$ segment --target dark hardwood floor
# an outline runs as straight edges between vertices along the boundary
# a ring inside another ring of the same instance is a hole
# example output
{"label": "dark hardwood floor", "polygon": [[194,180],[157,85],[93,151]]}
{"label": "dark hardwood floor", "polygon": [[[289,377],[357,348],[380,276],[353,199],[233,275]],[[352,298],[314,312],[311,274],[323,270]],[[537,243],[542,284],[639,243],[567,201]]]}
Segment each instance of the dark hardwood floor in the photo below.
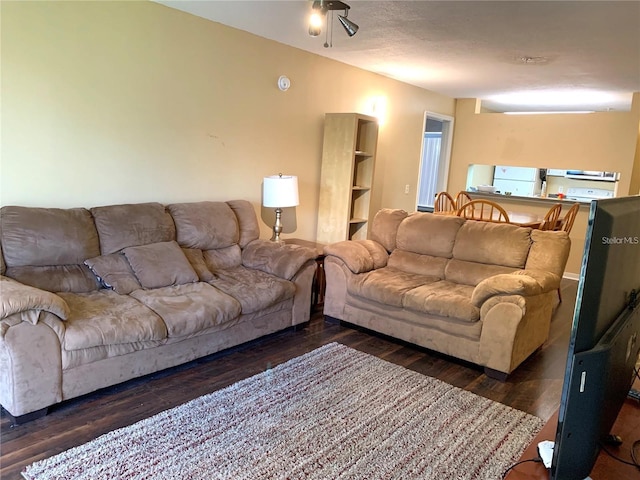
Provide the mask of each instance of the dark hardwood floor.
{"label": "dark hardwood floor", "polygon": [[569,335],[577,286],[577,281],[562,280],[562,302],[554,315],[549,341],[503,382],[487,378],[482,368],[378,335],[324,320],[318,312],[304,329],[288,330],[183,365],[64,402],[51,408],[48,416],[13,427],[4,409],[0,419],[0,479],[21,479],[20,471],[27,465],[93,439],[107,432],[130,424],[203,395],[214,391],[331,342],[338,342],[502,403],[535,415],[545,420],[551,417],[559,405]]}

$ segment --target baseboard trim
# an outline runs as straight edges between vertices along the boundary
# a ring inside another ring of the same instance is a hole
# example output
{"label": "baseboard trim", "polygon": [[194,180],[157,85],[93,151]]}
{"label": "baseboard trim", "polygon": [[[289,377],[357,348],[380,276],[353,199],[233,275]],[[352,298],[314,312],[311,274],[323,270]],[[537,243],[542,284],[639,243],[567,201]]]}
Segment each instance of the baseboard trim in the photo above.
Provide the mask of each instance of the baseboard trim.
{"label": "baseboard trim", "polygon": [[578,281],[580,277],[579,274],[577,274],[569,272],[565,272],[562,277],[566,279]]}

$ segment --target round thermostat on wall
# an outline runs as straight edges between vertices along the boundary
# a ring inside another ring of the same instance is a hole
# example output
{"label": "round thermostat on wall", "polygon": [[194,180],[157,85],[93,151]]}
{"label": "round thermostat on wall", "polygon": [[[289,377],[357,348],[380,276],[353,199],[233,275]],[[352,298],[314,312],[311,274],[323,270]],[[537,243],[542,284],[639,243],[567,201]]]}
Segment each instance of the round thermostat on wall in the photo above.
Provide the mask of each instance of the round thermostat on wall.
{"label": "round thermostat on wall", "polygon": [[283,75],[278,78],[278,87],[281,91],[285,91],[289,89],[291,85],[291,81],[290,80],[287,76]]}

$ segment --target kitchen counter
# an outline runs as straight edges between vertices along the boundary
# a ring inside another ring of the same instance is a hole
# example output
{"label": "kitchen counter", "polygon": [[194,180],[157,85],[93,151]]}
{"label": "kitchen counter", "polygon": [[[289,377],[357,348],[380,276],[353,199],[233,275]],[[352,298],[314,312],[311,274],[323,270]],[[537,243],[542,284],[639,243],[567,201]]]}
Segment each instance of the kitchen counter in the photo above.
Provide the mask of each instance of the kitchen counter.
{"label": "kitchen counter", "polygon": [[511,195],[507,195],[495,193],[472,191],[466,191],[473,199],[488,199],[499,203],[505,201],[514,200],[523,203],[530,202],[539,205],[543,204],[549,207],[553,204],[558,203],[568,204],[579,203],[586,206],[590,206],[590,200],[572,200],[565,198],[561,199],[557,198],[556,194],[550,194],[546,197],[535,197]]}

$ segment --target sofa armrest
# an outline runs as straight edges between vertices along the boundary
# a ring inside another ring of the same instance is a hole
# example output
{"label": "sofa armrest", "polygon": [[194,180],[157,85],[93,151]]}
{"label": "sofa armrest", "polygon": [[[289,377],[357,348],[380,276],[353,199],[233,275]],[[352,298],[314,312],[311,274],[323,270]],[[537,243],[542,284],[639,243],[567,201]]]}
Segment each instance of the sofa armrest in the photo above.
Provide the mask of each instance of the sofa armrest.
{"label": "sofa armrest", "polygon": [[509,374],[547,340],[549,334],[553,305],[549,298],[554,293],[548,293],[540,295],[529,296],[513,295],[501,295],[490,298],[481,306],[481,320],[483,324],[481,333],[479,349],[480,363],[493,370]]}
{"label": "sofa armrest", "polygon": [[[47,320],[32,324],[24,320],[24,314],[16,313],[0,321],[0,363],[3,369],[0,378],[0,405],[16,418],[42,409],[63,400],[62,387],[62,370],[61,347],[58,336],[48,324]],[[53,314],[42,312],[48,320],[58,319]]]}
{"label": "sofa armrest", "polygon": [[530,277],[534,279],[539,283],[542,288],[542,293],[544,293],[555,290],[560,287],[561,278],[558,274],[548,271],[532,269],[526,269],[513,272],[513,275],[517,275]]}
{"label": "sofa armrest", "polygon": [[342,260],[349,269],[355,274],[362,273],[386,266],[388,261],[389,255],[385,248],[377,242],[372,240],[349,240],[339,242],[329,245],[324,248],[324,253],[329,256],[335,256]]}
{"label": "sofa armrest", "polygon": [[471,300],[474,305],[479,307],[488,299],[497,295],[514,295],[531,296],[540,294],[557,289],[560,284],[560,280],[559,276],[553,273],[540,270],[522,270],[507,274],[500,274],[489,277],[478,284],[473,291]]}
{"label": "sofa armrest", "polygon": [[245,267],[260,270],[264,272],[272,274],[284,279],[291,280],[302,267],[310,260],[315,260],[317,256],[317,252],[313,249],[308,247],[292,244],[287,244],[258,239],[251,242],[242,250],[242,263]]}
{"label": "sofa armrest", "polygon": [[0,319],[4,319],[12,315],[20,313],[23,319],[28,321],[33,324],[37,324],[40,311],[47,311],[53,313],[65,321],[70,313],[69,305],[60,297],[53,293],[23,284],[5,276],[0,276]]}

